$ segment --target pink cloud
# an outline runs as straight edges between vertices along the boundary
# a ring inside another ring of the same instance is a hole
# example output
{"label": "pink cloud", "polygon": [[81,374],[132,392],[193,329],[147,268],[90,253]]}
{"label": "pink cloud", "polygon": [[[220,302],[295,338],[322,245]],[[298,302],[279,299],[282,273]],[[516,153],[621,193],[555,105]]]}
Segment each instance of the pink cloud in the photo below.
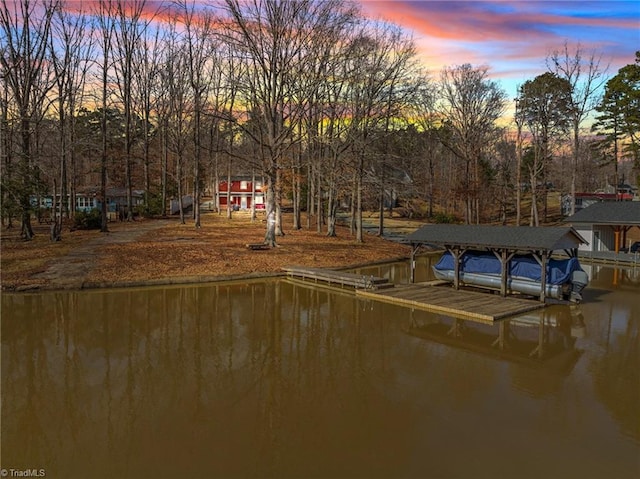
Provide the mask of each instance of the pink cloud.
{"label": "pink cloud", "polygon": [[[509,2],[435,1],[391,1],[387,0],[373,1],[361,0],[365,10],[372,16],[378,16],[412,30],[418,34],[445,39],[473,42],[522,40],[548,36],[551,29],[559,26],[570,27],[588,27],[636,29],[640,26],[637,19],[597,17],[586,17],[548,12],[540,12],[542,3],[514,1]],[[559,2],[547,2],[551,5]]]}
{"label": "pink cloud", "polygon": [[633,53],[640,39],[640,11],[631,7],[629,2],[495,1],[377,1],[361,0],[364,13],[370,17],[393,22],[413,32],[414,38],[424,64],[428,69],[439,69],[447,65],[467,63],[490,66],[490,72],[511,77],[529,78],[545,71],[545,59],[552,50],[561,49],[566,41],[571,47],[579,44],[585,53],[595,52],[602,55],[602,65],[610,63],[612,72],[634,60]]}

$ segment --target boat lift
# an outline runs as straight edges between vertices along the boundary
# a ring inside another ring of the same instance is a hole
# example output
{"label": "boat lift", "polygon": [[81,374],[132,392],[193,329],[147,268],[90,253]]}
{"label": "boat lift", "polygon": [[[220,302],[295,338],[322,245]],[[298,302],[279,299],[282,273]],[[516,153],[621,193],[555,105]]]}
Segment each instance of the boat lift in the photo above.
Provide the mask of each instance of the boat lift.
{"label": "boat lift", "polygon": [[580,244],[587,244],[587,241],[583,238],[571,227],[542,227],[436,224],[438,225],[425,225],[406,237],[404,242],[411,245],[411,263],[410,280],[413,284],[415,277],[415,257],[419,249],[424,246],[443,248],[454,257],[453,285],[457,291],[461,286],[461,259],[467,251],[487,251],[493,253],[500,261],[501,266],[500,285],[500,293],[504,298],[509,292],[509,263],[516,254],[529,254],[541,265],[541,277],[539,293],[539,301],[545,302],[547,295],[547,265],[550,257],[556,251],[562,251],[571,258],[577,257]]}

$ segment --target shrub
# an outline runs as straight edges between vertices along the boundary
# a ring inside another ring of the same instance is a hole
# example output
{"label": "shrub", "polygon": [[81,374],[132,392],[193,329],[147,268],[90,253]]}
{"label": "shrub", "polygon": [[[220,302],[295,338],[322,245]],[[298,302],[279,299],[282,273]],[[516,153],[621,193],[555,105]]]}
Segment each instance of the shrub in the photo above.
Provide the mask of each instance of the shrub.
{"label": "shrub", "polygon": [[101,228],[101,213],[99,209],[93,209],[89,211],[76,211],[74,218],[74,228],[88,230]]}
{"label": "shrub", "polygon": [[149,194],[147,198],[147,202],[139,207],[139,211],[142,216],[146,217],[150,217],[162,215],[164,211],[162,200],[162,196],[159,194]]}
{"label": "shrub", "polygon": [[458,219],[457,218],[454,214],[450,214],[442,212],[439,212],[434,214],[432,219],[433,223],[440,224],[445,224],[458,223]]}

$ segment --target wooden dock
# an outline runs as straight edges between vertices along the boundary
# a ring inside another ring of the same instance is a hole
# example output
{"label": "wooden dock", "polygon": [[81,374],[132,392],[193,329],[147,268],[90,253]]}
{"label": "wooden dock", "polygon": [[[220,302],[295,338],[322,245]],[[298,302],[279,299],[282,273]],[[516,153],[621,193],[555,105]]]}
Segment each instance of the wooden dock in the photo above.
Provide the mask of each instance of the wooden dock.
{"label": "wooden dock", "polygon": [[311,280],[314,282],[322,282],[331,285],[343,287],[347,286],[357,289],[375,290],[393,288],[394,286],[388,279],[366,275],[326,269],[305,267],[291,266],[283,268],[288,277],[306,280]]}
{"label": "wooden dock", "polygon": [[449,286],[433,285],[426,283],[399,285],[392,289],[381,291],[357,291],[357,296],[384,302],[406,306],[417,309],[441,313],[457,318],[470,319],[486,323],[492,323],[496,320],[545,307],[544,303],[534,300],[517,298],[512,296],[504,297],[494,294],[465,290],[456,290]]}

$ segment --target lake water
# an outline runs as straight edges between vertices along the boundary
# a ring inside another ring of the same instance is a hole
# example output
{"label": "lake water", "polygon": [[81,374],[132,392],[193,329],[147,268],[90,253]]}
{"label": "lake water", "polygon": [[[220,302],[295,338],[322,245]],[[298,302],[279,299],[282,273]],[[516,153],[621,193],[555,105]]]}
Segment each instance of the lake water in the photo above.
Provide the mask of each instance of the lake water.
{"label": "lake water", "polygon": [[[207,478],[211,477],[388,478],[634,478],[640,477],[640,270],[584,266],[592,280],[579,306],[556,305],[489,326],[358,298],[353,293],[279,280],[161,288],[2,295],[2,427],[0,467],[10,476],[27,469],[54,478]],[[362,271],[407,283],[407,264],[369,268]],[[420,258],[417,281],[427,279],[431,258]]]}

